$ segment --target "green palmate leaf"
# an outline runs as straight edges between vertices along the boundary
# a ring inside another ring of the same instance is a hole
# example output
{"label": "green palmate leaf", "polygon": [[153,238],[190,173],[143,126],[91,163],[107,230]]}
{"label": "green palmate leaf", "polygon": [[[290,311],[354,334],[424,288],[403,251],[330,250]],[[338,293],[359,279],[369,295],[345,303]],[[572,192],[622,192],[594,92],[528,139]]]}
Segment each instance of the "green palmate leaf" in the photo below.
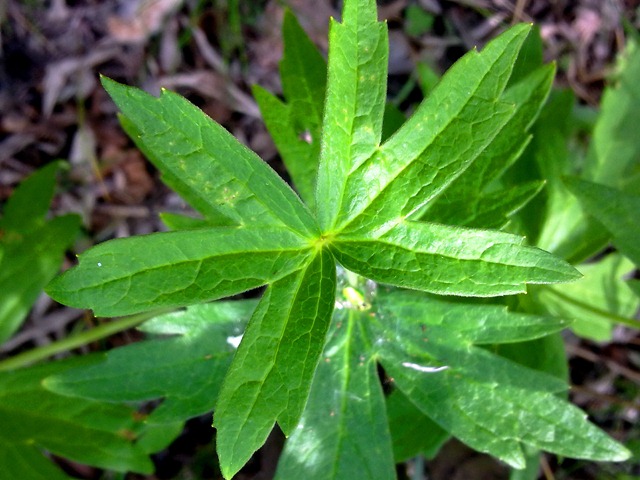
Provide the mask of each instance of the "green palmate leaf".
{"label": "green palmate leaf", "polygon": [[123,125],[145,154],[163,174],[164,181],[173,188],[206,217],[218,218],[222,215],[238,225],[260,225],[287,226],[306,235],[317,233],[317,227],[309,212],[296,195],[276,173],[254,153],[241,144],[228,132],[183,98],[165,90],[158,99],[136,89],[124,86],[103,77],[103,85],[122,111]]}
{"label": "green palmate leaf", "polygon": [[280,71],[285,103],[259,86],[254,87],[253,92],[261,111],[265,123],[276,145],[298,191],[308,205],[314,205],[315,182],[320,146],[320,136],[326,80],[326,64],[322,56],[301,27],[292,13],[287,10],[284,17],[283,28],[284,54],[280,66]]}
{"label": "green palmate leaf", "polygon": [[97,246],[80,256],[78,267],[66,272],[48,286],[48,293],[66,304],[82,308],[93,308],[96,315],[111,316],[129,314],[146,310],[152,307],[172,307],[207,301],[239,293],[279,279],[307,264],[310,250],[308,241],[285,227],[218,227],[207,229],[162,233],[110,241]]}
{"label": "green palmate leaf", "polygon": [[65,250],[70,247],[79,232],[80,218],[76,215],[68,215],[55,218],[50,221],[44,219],[53,195],[55,184],[55,176],[61,167],[61,163],[53,163],[34,173],[18,187],[4,208],[4,215],[0,220],[0,344],[10,337],[19,327],[44,287],[57,273],[62,262]]}
{"label": "green palmate leaf", "polygon": [[287,435],[292,432],[301,415],[324,342],[334,305],[335,283],[335,263],[328,251],[318,251],[307,267],[271,284],[267,289],[251,319],[222,388],[214,416],[214,424],[217,429],[217,444],[221,467],[226,479],[232,477],[264,442],[276,421]]}
{"label": "green palmate leaf", "polygon": [[[627,318],[629,323],[640,307],[640,303],[624,280],[624,276],[633,272],[635,264],[616,254],[611,254],[597,263],[580,266],[584,277],[578,281],[559,288],[552,286],[533,288],[531,292],[536,301],[547,311],[551,314],[575,320],[571,327],[578,335],[600,341],[611,340],[614,322],[620,318]],[[640,327],[640,322],[636,325]]]}
{"label": "green palmate leaf", "polygon": [[[489,453],[519,469],[525,465],[521,443],[567,456],[600,460],[623,460],[628,458],[628,452],[598,429],[584,421],[583,413],[554,394],[565,383],[555,378],[523,367],[472,345],[495,338],[497,343],[510,339],[534,338],[562,327],[561,323],[553,324],[554,320],[527,315],[514,315],[510,334],[492,326],[482,334],[488,314],[492,322],[497,318],[507,324],[508,312],[493,307],[438,304],[412,292],[396,292],[378,299],[379,309],[371,327],[383,366],[401,391],[424,413],[445,429],[475,449]],[[431,307],[424,308],[427,301]]]}
{"label": "green palmate leaf", "polygon": [[[501,307],[436,302],[428,295],[412,293],[381,294],[375,308],[351,286],[345,288],[332,332],[322,364],[318,367],[335,304],[336,261],[352,271],[382,283],[442,294],[491,296],[523,292],[527,284],[570,281],[580,276],[571,266],[509,234],[414,221],[451,184],[455,202],[466,181],[484,195],[472,210],[472,222],[504,223],[507,214],[520,207],[541,184],[518,182],[519,187],[497,199],[505,189],[497,177],[519,154],[528,140],[526,131],[547,94],[553,70],[518,58],[530,27],[517,25],[479,52],[469,53],[448,73],[411,118],[381,145],[383,121],[386,133],[396,130],[398,117],[386,105],[387,26],[377,20],[374,0],[346,1],[342,23],[332,22],[325,108],[318,100],[325,89],[324,80],[300,78],[324,72],[324,63],[290,16],[285,20],[286,50],[281,69],[285,103],[257,88],[261,107],[302,196],[313,203],[317,221],[296,195],[264,163],[188,102],[165,91],[158,99],[105,79],[105,86],[123,112],[122,125],[163,173],[163,178],[200,212],[204,219],[165,216],[173,229],[193,229],[108,242],[81,255],[78,266],[53,282],[48,291],[69,305],[93,308],[98,315],[120,315],[157,307],[172,307],[208,301],[267,285],[248,325],[217,398],[214,419],[218,454],[224,478],[231,478],[264,442],[276,422],[291,439],[278,474],[284,478],[304,472],[311,478],[393,478],[392,442],[385,419],[383,394],[377,381],[376,359],[380,359],[424,421],[425,416],[438,424],[436,439],[454,433],[473,446],[489,443],[483,449],[516,465],[522,465],[521,441],[560,452],[551,437],[567,417],[576,436],[559,435],[564,442],[593,432],[572,422],[576,414],[553,396],[565,386],[559,379],[527,369],[476,345],[525,341],[556,332],[567,324],[561,320],[511,314]],[[106,389],[87,383],[137,357],[143,368],[135,386],[123,387],[127,401],[165,395],[167,407],[157,415],[166,421],[180,418],[179,408],[193,414],[211,405],[200,394],[179,399],[175,382],[187,366],[202,375],[211,348],[216,347],[222,357],[209,360],[217,372],[229,352],[229,332],[218,327],[205,331],[218,339],[201,345],[200,327],[177,338],[158,340],[109,356],[106,363],[73,376],[50,379],[51,387],[74,393],[109,395]],[[174,371],[158,391],[141,375],[155,365]],[[600,450],[584,439],[584,455],[613,458],[617,445],[604,442]],[[527,394],[537,398],[523,425],[513,427]],[[159,344],[187,363],[173,367],[158,358],[158,348]],[[434,392],[423,379],[440,366],[447,370],[433,373],[439,384]],[[180,357],[184,345],[198,357]],[[217,395],[211,371],[210,401]],[[482,404],[479,394],[492,400],[489,406]],[[554,410],[566,417],[551,419]],[[509,422],[495,412],[506,411]],[[510,79],[516,61],[516,79]]]}
{"label": "green palmate leaf", "polygon": [[395,479],[394,463],[385,410],[384,396],[378,378],[376,363],[362,327],[362,322],[368,322],[368,312],[344,309],[336,312],[328,340],[314,379],[308,402],[299,424],[286,444],[275,475],[277,479],[305,478],[310,480],[373,479]]}
{"label": "green palmate leaf", "polygon": [[[71,361],[51,363],[43,366],[0,374],[0,422],[3,427],[0,432],[0,442],[3,460],[3,478],[50,478],[61,479],[68,478],[50,465],[45,465],[40,452],[47,451],[80,463],[120,471],[131,471],[148,474],[153,471],[153,466],[145,451],[135,443],[141,430],[141,424],[136,422],[134,412],[129,408],[77,398],[66,397],[45,390],[41,384],[43,379],[50,375],[62,372],[90,361],[86,358]],[[13,472],[13,476],[5,477],[6,472]]]}
{"label": "green palmate leaf", "polygon": [[575,195],[586,212],[596,218],[613,236],[613,242],[619,250],[638,266],[640,266],[640,229],[639,225],[640,213],[640,196],[626,194],[621,191],[595,183],[583,181],[576,179],[567,179],[565,182],[571,191]]}
{"label": "green palmate leaf", "polygon": [[385,221],[394,221],[414,214],[455,179],[491,142],[494,137],[514,114],[514,106],[498,100],[509,77],[511,66],[528,31],[527,27],[521,26],[513,28],[486,46],[482,53],[471,52],[464,57],[447,73],[434,91],[418,108],[415,114],[388,140],[381,146],[374,145],[368,157],[350,168],[345,188],[347,195],[335,197],[341,200],[338,218],[334,223],[338,231],[345,228],[351,232],[379,227]]}
{"label": "green palmate leaf", "polygon": [[348,185],[348,180],[353,170],[359,166],[377,150],[380,142],[385,101],[388,51],[387,25],[377,22],[375,2],[371,0],[354,0],[345,3],[342,24],[332,20],[330,25],[327,91],[324,114],[316,202],[318,221],[324,231],[332,231],[345,208],[345,201],[355,193]]}
{"label": "green palmate leaf", "polygon": [[382,234],[338,237],[330,247],[339,262],[347,268],[379,282],[441,294],[480,296],[493,296],[524,292],[526,283],[542,283],[573,280],[579,277],[578,273],[569,265],[536,248],[523,246],[524,238],[494,231],[472,230],[442,225],[407,221],[396,225]]}
{"label": "green palmate leaf", "polygon": [[[63,373],[45,379],[44,386],[48,389],[62,394],[113,402],[130,402],[155,399],[161,397],[165,399],[146,422],[165,423],[186,420],[212,410],[224,376],[230,363],[239,336],[256,303],[246,301],[220,302],[193,306],[183,311],[160,316],[148,321],[143,325],[142,330],[149,334],[172,336],[142,342],[108,352],[104,361],[88,366],[67,370]],[[135,370],[131,370],[131,365],[135,365]]]}

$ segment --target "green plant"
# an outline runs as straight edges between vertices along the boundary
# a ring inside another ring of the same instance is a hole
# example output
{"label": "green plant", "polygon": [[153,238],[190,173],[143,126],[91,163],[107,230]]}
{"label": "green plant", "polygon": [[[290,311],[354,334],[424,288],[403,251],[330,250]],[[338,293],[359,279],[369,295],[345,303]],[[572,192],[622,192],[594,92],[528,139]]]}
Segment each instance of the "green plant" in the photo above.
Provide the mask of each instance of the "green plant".
{"label": "green plant", "polygon": [[18,187],[3,209],[3,214],[0,220],[0,343],[4,342],[19,328],[38,296],[46,285],[58,272],[66,249],[71,246],[79,230],[79,217],[75,215],[60,216],[49,220],[45,219],[54,191],[56,173],[60,170],[62,163],[55,162],[35,172]]}
{"label": "green plant", "polygon": [[[59,395],[44,388],[41,383],[44,378],[87,363],[90,359],[78,358],[0,374],[0,457],[2,465],[2,478],[30,478],[63,479],[68,478],[38,451],[42,449],[81,462],[112,469],[133,469],[150,472],[152,468],[148,453],[162,447],[175,436],[165,429],[169,436],[161,432],[154,436],[161,441],[153,443],[151,434],[137,445],[132,442],[143,431],[151,432],[142,423],[142,417],[135,418],[135,409],[90,400]],[[67,215],[46,219],[56,184],[56,175],[63,167],[63,162],[54,162],[38,170],[21,183],[4,207],[0,225],[0,341],[4,342],[19,328],[43,288],[58,272],[66,250],[71,247],[79,232],[80,218],[76,215]],[[48,347],[43,347],[39,353],[44,353]],[[108,332],[102,330],[102,338]],[[167,442],[162,443],[162,434]]]}
{"label": "green plant", "polygon": [[[125,447],[135,461],[123,455],[119,464],[103,465],[88,455],[78,460],[122,470],[149,471],[138,456],[164,445],[185,419],[213,410],[220,464],[224,477],[231,478],[263,443],[276,422],[289,437],[276,474],[278,478],[394,478],[394,463],[419,454],[433,454],[450,435],[519,469],[536,460],[536,450],[595,460],[625,460],[628,451],[584,420],[584,414],[561,397],[566,384],[559,331],[571,323],[560,317],[533,314],[548,305],[542,296],[502,297],[525,292],[528,285],[578,280],[580,274],[563,259],[526,244],[523,237],[494,229],[506,227],[524,230],[537,242],[548,222],[523,208],[542,188],[543,180],[522,175],[521,161],[539,158],[541,149],[526,131],[543,129],[546,124],[533,123],[547,98],[555,67],[542,64],[538,39],[529,26],[516,26],[478,52],[470,52],[449,71],[406,123],[399,125],[397,112],[386,106],[387,27],[377,21],[374,1],[345,1],[344,21],[331,23],[329,67],[290,14],[284,19],[285,53],[281,71],[285,102],[257,87],[253,92],[303,202],[267,165],[187,101],[169,91],[156,98],[104,78],[102,83],[120,108],[122,125],[171,186],[203,216],[199,219],[166,215],[163,220],[175,231],[107,242],[81,254],[79,265],[52,282],[47,291],[59,301],[109,317],[190,305],[184,310],[156,316],[141,327],[154,338],[101,355],[77,358],[72,365],[55,363],[0,375],[35,375],[50,395],[69,396],[83,402],[134,402],[163,397],[165,401],[139,425],[128,426]],[[261,299],[208,302],[267,284]],[[393,393],[382,392],[380,365]],[[126,324],[146,320],[138,315]]]}

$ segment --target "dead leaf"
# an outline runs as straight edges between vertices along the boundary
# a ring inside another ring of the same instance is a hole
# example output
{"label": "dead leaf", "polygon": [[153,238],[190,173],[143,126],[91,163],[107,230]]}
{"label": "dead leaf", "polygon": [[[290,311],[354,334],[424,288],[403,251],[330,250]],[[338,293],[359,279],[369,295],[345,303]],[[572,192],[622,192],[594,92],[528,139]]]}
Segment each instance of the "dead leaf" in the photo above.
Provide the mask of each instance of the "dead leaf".
{"label": "dead leaf", "polygon": [[126,43],[138,43],[146,41],[150,36],[160,31],[165,21],[166,17],[178,10],[181,6],[184,0],[140,0],[126,2],[126,12],[121,16],[112,16],[107,21],[108,28],[111,36],[119,42]]}

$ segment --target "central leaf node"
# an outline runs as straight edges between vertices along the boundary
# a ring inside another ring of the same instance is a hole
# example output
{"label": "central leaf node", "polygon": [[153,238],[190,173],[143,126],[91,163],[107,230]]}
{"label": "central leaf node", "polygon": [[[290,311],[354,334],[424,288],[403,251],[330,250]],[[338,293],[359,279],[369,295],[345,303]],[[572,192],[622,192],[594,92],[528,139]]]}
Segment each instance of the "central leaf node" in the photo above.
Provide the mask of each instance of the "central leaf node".
{"label": "central leaf node", "polygon": [[318,238],[314,239],[312,244],[314,245],[317,250],[321,250],[324,248],[328,247],[333,241],[336,235],[332,234],[328,234],[324,233],[325,234],[321,234]]}

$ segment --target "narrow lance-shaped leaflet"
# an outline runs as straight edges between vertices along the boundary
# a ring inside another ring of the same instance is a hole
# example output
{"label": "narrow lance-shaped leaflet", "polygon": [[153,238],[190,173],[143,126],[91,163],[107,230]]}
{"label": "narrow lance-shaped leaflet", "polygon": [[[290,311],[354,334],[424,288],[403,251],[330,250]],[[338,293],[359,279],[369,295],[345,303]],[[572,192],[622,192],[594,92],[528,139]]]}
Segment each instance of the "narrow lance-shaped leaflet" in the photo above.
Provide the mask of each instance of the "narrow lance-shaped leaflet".
{"label": "narrow lance-shaped leaflet", "polygon": [[221,468],[225,478],[231,478],[264,443],[276,420],[286,435],[291,433],[299,419],[306,401],[334,308],[336,281],[335,261],[328,251],[319,249],[306,267],[273,283],[267,288],[250,321],[223,385],[214,413],[214,425],[217,430],[217,447]]}
{"label": "narrow lance-shaped leaflet", "polygon": [[339,216],[345,198],[350,195],[346,182],[354,169],[373,154],[380,142],[386,94],[386,84],[388,53],[388,37],[386,24],[377,22],[375,0],[353,0],[345,3],[342,24],[332,20],[330,26],[327,90],[324,114],[316,196],[316,208],[318,221],[323,231],[332,231]]}

